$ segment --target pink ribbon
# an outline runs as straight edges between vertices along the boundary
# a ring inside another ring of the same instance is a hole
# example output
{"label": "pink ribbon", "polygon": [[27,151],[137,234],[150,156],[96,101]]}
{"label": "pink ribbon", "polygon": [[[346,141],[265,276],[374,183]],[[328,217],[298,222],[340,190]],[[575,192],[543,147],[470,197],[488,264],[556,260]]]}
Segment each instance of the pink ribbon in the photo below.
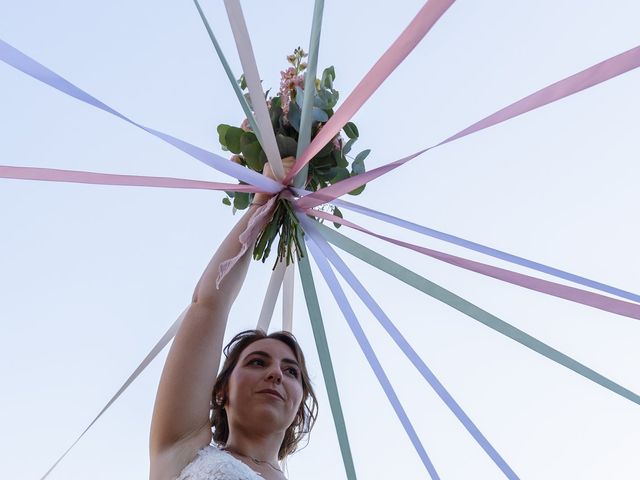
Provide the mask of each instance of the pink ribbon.
{"label": "pink ribbon", "polygon": [[620,315],[640,320],[640,305],[613,298],[603,295],[556,283],[470,260],[412,244],[375,233],[354,223],[325,212],[314,210],[309,210],[305,213],[341,224],[386,241],[415,251],[450,264],[532,290],[568,300]]}
{"label": "pink ribbon", "polygon": [[328,143],[353,116],[396,68],[411,52],[439,19],[456,0],[430,0],[425,4],[407,27],[382,56],[365,76],[345,101],[324,126],[295,164],[283,181],[285,185],[289,184],[294,176]]}
{"label": "pink ribbon", "polygon": [[219,267],[218,276],[216,282],[216,288],[218,288],[227,274],[255,242],[259,234],[271,219],[273,215],[278,196],[272,196],[265,205],[258,207],[250,219],[246,228],[239,236],[239,240],[241,244],[241,248],[237,255],[222,262]]}
{"label": "pink ribbon", "polygon": [[260,188],[250,185],[221,183],[165,177],[139,176],[101,173],[33,167],[7,166],[0,165],[0,178],[62,182],[107,185],[126,186],[137,186],[194,189],[217,190],[243,192],[262,192]]}
{"label": "pink ribbon", "polygon": [[318,191],[305,197],[304,201],[300,201],[300,208],[308,209],[330,201],[406,163],[417,156],[427,151],[510,119],[588,88],[627,72],[640,66],[640,46],[638,46],[590,67],[582,71],[546,87],[490,115],[433,146],[427,148],[401,159],[370,171],[344,180],[324,189]]}

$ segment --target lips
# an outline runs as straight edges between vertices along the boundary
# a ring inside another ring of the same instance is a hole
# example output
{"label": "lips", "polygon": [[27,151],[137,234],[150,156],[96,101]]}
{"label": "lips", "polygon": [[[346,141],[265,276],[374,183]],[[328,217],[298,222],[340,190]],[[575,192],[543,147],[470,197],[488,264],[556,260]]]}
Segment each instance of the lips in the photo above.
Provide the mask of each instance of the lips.
{"label": "lips", "polygon": [[284,397],[276,390],[272,389],[264,389],[257,392],[258,393],[263,393],[273,395],[284,401]]}

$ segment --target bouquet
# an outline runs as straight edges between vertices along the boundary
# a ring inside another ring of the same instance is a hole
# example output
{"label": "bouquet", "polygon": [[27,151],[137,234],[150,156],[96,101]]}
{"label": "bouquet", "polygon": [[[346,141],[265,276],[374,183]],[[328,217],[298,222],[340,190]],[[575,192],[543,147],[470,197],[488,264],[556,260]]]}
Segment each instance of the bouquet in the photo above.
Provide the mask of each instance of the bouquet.
{"label": "bouquet", "polygon": [[[281,158],[296,155],[303,103],[307,55],[300,47],[286,58],[290,66],[281,73],[280,89],[275,96],[269,96],[268,90],[266,101]],[[360,135],[355,123],[349,122],[342,129],[347,140],[339,133],[310,160],[303,189],[315,191],[365,171],[364,161],[371,150],[363,150],[354,157],[348,155]],[[278,235],[277,261],[286,261],[287,265],[296,257],[300,259],[300,244],[302,233],[290,201],[284,198],[278,198],[273,216],[257,238],[253,252],[254,259],[264,261],[269,255]],[[222,148],[234,154],[230,160],[262,174],[267,158],[257,137],[245,119],[239,127],[223,124],[218,125],[217,130]],[[315,78],[315,91],[313,97],[311,139],[315,137],[332,115],[339,98],[339,92],[334,88],[335,70],[333,66],[325,69],[320,79]],[[254,194],[243,192],[227,192],[223,202],[233,208],[233,212],[245,209],[251,204]],[[246,90],[247,86],[243,76],[237,81],[242,91]],[[328,206],[334,215],[342,217],[340,210],[334,206]],[[364,189],[364,185],[349,193],[353,195],[359,195]],[[245,97],[251,108],[250,95],[245,92]]]}

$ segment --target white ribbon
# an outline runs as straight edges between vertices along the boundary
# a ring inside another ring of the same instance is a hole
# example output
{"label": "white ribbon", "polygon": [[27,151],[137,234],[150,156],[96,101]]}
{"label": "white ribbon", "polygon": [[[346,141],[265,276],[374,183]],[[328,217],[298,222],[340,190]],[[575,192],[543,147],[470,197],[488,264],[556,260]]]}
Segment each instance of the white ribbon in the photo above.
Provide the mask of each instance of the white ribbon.
{"label": "white ribbon", "polygon": [[266,103],[265,97],[247,28],[239,0],[225,0],[225,5],[245,77],[252,105],[262,141],[262,147],[266,155],[272,170],[277,180],[281,181],[285,176],[280,155]]}
{"label": "white ribbon", "polygon": [[286,268],[284,262],[278,262],[276,267],[271,276],[265,295],[257,326],[256,329],[262,330],[267,333],[270,325],[275,306],[285,273]]}
{"label": "white ribbon", "polygon": [[51,472],[96,422],[111,406],[118,398],[146,368],[165,347],[174,337],[179,327],[183,320],[188,309],[187,307],[177,319],[169,328],[148,354],[115,394],[112,397],[97,415],[70,446],[55,462],[41,478],[40,480],[46,479]]}
{"label": "white ribbon", "polygon": [[282,314],[282,329],[288,332],[292,332],[293,312],[295,271],[292,263],[287,267],[286,267],[283,284],[283,301],[282,305],[283,309]]}

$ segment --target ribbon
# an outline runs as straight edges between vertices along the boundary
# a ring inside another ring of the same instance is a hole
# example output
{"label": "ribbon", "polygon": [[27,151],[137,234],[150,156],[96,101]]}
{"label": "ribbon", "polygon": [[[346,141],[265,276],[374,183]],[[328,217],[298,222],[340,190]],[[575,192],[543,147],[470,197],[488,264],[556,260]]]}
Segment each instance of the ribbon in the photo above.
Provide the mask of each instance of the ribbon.
{"label": "ribbon", "polygon": [[280,155],[266,103],[256,63],[247,28],[240,4],[238,0],[224,0],[225,5],[245,77],[252,105],[255,112],[257,125],[262,137],[261,144],[275,177],[280,180],[285,176]]}
{"label": "ribbon", "polygon": [[223,52],[214,34],[198,1],[199,0],[193,0],[202,21],[213,45],[219,59],[241,106],[249,122],[254,133],[258,139],[258,141],[262,144],[261,136],[257,126],[255,118],[247,101],[243,94]]}
{"label": "ribbon", "polygon": [[322,371],[325,385],[334,422],[345,469],[348,480],[353,480],[357,479],[341,404],[325,331],[323,325],[322,317],[307,253],[302,242],[303,255],[298,264],[303,290]]}
{"label": "ribbon", "polygon": [[[593,86],[627,72],[640,66],[640,46],[638,46],[590,67],[582,71],[546,87],[490,115],[444,140],[439,143],[396,161],[347,179],[320,190],[308,196],[299,207],[305,209],[314,207],[346,193],[406,163],[424,152],[505,121]],[[325,125],[321,133],[326,129]]]}
{"label": "ribbon", "polygon": [[103,408],[71,445],[55,462],[39,480],[45,480],[53,470],[96,422],[107,410],[146,368],[174,337],[188,309],[185,309],[181,315],[177,319],[169,328],[148,354],[115,394],[112,397]]}
{"label": "ribbon", "polygon": [[220,156],[172,136],[137,123],[122,114],[89,94],[46,67],[0,39],[0,60],[30,76],[60,91],[81,101],[113,115],[151,134],[215,169],[247,183],[257,186],[265,192],[277,193],[283,189],[282,185],[260,174]]}
{"label": "ribbon", "polygon": [[273,314],[278,295],[283,281],[285,269],[286,268],[284,262],[278,262],[275,268],[272,272],[268,286],[265,294],[256,329],[262,330],[266,333],[268,333],[269,327]]}
{"label": "ribbon", "polygon": [[[301,157],[304,151],[308,147],[311,139],[312,114],[314,99],[314,95],[316,91],[315,81],[317,76],[317,66],[324,4],[324,0],[315,0],[314,7],[308,54],[308,63],[305,77],[303,101],[299,134],[296,154],[296,158]],[[308,165],[305,165],[296,176],[294,180],[294,185],[301,188],[305,183],[308,171]]]}
{"label": "ribbon", "polygon": [[375,233],[354,223],[322,211],[311,211],[314,216],[333,221],[394,244],[423,254],[458,267],[532,290],[568,300],[612,313],[640,320],[640,305],[620,300],[595,293],[537,278],[448,254]]}
{"label": "ribbon", "polygon": [[454,0],[429,0],[422,8],[406,28],[365,76],[341,106],[323,127],[320,131],[283,181],[285,185],[289,184],[294,175],[300,171],[340,130],[353,116],[403,60],[407,57],[438,20],[454,2]]}
{"label": "ribbon", "polygon": [[312,193],[306,192],[306,194],[296,202],[296,207],[302,210],[313,208],[322,204],[331,202],[335,199],[374,179],[379,177],[393,170],[399,166],[420,155],[429,149],[424,149],[410,155],[390,164],[384,165],[360,174],[350,177]]}
{"label": "ribbon", "polygon": [[283,301],[282,305],[283,309],[282,316],[282,330],[292,332],[294,296],[294,291],[295,271],[293,265],[286,266],[283,283]]}
{"label": "ribbon", "polygon": [[600,282],[586,278],[549,266],[536,262],[452,235],[407,221],[351,202],[336,199],[331,202],[338,206],[418,233],[450,243],[512,263],[516,264],[576,283],[640,303],[640,295],[635,294]]}
{"label": "ribbon", "polygon": [[[418,436],[379,361],[357,319],[343,291],[328,262],[312,237],[308,235],[305,240],[329,288],[340,308],[349,326],[383,390],[411,441],[415,449],[432,479],[440,479]],[[309,220],[300,215],[300,222],[306,225]]]}
{"label": "ribbon", "polygon": [[515,480],[519,478],[466,414],[411,346],[402,334],[395,326],[377,303],[342,260],[319,234],[312,221],[305,219],[306,230],[312,239],[335,268],[343,277],[406,356],[452,412],[505,475],[508,479]]}
{"label": "ribbon", "polygon": [[164,177],[140,176],[112,174],[33,167],[7,166],[0,165],[0,178],[77,183],[122,186],[138,186],[168,188],[218,190],[242,192],[258,192],[262,190],[252,185],[217,183],[212,182]]}
{"label": "ribbon", "polygon": [[617,394],[635,403],[640,405],[640,396],[577,361],[475,305],[393,261],[356,242],[328,227],[318,224],[318,228],[327,241],[376,268],[419,290],[513,340]]}
{"label": "ribbon", "polygon": [[246,228],[239,236],[239,241],[241,245],[240,251],[233,257],[222,262],[219,266],[218,275],[216,281],[216,288],[218,288],[227,274],[254,244],[259,234],[272,217],[278,197],[274,196],[268,200],[266,204],[258,207],[250,218]]}

